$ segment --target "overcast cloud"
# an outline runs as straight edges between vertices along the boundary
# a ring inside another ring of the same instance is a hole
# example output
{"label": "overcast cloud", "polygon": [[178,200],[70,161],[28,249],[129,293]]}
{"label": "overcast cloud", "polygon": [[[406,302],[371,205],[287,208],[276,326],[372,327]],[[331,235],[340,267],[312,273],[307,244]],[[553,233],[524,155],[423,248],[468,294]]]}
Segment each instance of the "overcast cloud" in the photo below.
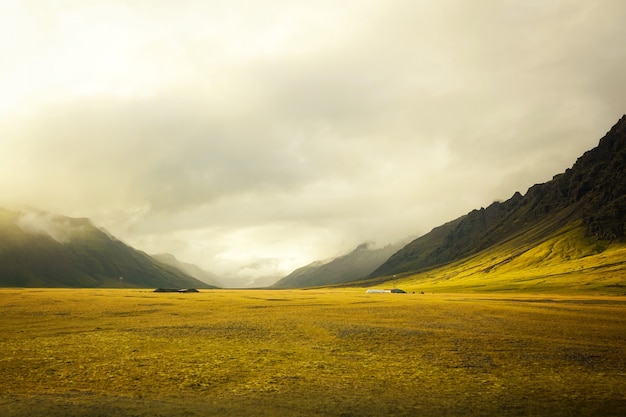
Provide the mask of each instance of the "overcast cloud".
{"label": "overcast cloud", "polygon": [[34,207],[65,215],[88,217],[128,243],[149,253],[170,252],[238,284],[261,276],[282,276],[309,262],[347,252],[363,241],[374,241],[381,245],[424,233],[471,210],[507,198],[566,169],[626,112],[626,2],[619,0],[477,0],[466,0],[166,1],[0,0],[0,205],[9,208]]}

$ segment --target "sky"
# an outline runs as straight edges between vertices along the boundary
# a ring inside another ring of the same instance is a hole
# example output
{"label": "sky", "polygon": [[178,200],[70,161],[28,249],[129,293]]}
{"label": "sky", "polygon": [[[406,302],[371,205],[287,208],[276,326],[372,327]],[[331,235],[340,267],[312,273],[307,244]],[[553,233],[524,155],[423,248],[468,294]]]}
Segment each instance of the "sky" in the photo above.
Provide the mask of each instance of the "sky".
{"label": "sky", "polygon": [[35,208],[73,217],[87,217],[125,242],[150,254],[167,252],[216,274],[230,286],[250,285],[263,277],[279,278],[308,263],[346,253],[365,241],[383,245],[421,235],[470,211],[506,199],[565,170],[596,143],[626,111],[626,2],[619,0],[313,0],[201,0],[0,0],[0,206],[12,209]]}

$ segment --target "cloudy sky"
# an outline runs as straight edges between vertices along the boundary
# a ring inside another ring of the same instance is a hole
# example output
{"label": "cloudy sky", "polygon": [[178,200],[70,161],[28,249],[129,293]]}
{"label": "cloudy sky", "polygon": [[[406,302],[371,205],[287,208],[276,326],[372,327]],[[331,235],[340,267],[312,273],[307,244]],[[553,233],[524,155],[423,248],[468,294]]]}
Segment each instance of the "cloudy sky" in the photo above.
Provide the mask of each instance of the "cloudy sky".
{"label": "cloudy sky", "polygon": [[34,207],[69,216],[87,217],[128,243],[149,253],[168,252],[238,283],[264,276],[282,276],[309,262],[345,253],[366,240],[383,245],[424,233],[446,221],[551,179],[597,142],[626,111],[626,2],[619,0],[228,0],[0,0],[0,205],[9,208]]}

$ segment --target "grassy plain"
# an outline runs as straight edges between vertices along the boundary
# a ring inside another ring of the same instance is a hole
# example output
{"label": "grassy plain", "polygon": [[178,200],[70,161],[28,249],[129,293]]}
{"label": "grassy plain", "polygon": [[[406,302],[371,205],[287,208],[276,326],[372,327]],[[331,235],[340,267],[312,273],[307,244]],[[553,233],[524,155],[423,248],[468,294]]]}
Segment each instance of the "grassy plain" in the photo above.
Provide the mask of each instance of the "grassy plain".
{"label": "grassy plain", "polygon": [[155,293],[145,290],[62,290],[0,289],[0,415],[7,417],[29,416],[407,416],[626,416],[626,297],[604,296],[392,294],[365,294],[363,289],[323,290],[214,290],[191,294]]}

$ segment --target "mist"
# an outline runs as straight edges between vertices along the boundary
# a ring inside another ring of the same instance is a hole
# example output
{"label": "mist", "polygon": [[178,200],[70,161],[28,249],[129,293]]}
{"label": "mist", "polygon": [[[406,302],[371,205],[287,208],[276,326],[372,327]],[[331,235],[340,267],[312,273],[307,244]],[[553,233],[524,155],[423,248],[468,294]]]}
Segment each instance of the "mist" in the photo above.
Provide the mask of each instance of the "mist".
{"label": "mist", "polygon": [[[626,51],[624,47],[626,6],[622,1],[484,1],[479,4],[459,0],[378,2],[370,1],[322,2],[181,2],[69,1],[46,3],[27,1],[4,2],[0,6],[0,205],[9,208],[33,207],[68,216],[86,217],[124,241],[149,253],[168,253],[238,283],[265,277],[279,277],[315,260],[334,257],[368,241],[381,245],[420,235],[471,210],[524,191],[571,166],[583,152],[593,147],[626,110]],[[23,219],[28,230],[40,230],[63,239],[41,219]]]}

